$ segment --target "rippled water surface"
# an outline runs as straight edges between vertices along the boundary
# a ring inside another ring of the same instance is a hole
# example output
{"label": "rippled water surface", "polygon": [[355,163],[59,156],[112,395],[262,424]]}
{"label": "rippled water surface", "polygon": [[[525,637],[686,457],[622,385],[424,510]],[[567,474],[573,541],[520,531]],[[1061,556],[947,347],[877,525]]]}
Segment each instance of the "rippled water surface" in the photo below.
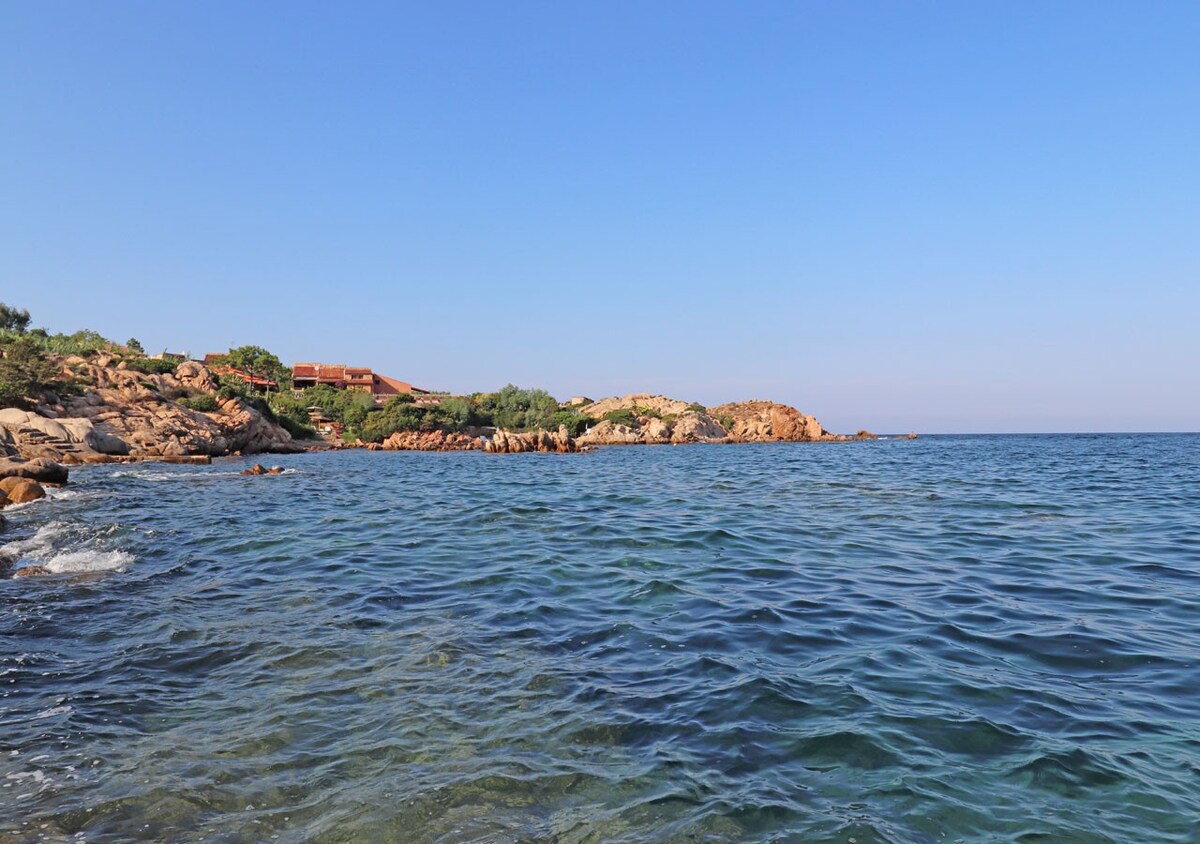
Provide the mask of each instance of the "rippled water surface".
{"label": "rippled water surface", "polygon": [[614,448],[583,456],[344,452],[283,458],[285,476],[238,477],[243,461],[205,467],[87,467],[55,498],[9,511],[1,554],[63,572],[48,579],[0,579],[0,841],[412,842],[1200,842],[1200,436],[948,437],[844,444]]}

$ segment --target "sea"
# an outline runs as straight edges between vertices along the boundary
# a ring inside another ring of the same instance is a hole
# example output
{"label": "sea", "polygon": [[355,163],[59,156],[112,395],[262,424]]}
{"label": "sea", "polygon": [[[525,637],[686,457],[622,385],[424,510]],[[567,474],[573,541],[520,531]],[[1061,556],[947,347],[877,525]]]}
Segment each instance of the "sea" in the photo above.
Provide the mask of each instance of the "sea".
{"label": "sea", "polygon": [[[51,576],[0,580],[0,842],[637,842],[1053,842],[1200,842],[1200,435],[940,436],[845,443],[617,447],[570,455],[342,451],[178,466],[148,463],[73,468],[70,485],[41,501],[8,509],[0,550],[9,567],[44,565]],[[285,467],[282,476],[241,476],[254,460]]]}

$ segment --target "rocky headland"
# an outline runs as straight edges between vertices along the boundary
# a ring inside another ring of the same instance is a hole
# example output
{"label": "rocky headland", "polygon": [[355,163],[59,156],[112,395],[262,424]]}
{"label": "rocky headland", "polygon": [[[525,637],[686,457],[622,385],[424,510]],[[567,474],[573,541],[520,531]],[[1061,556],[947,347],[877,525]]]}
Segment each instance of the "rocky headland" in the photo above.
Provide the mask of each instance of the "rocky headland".
{"label": "rocky headland", "polygon": [[[73,386],[70,391],[43,391],[28,410],[13,408],[0,409],[0,456],[28,459],[43,458],[62,464],[98,463],[149,459],[191,462],[238,453],[297,452],[305,450],[281,427],[241,397],[221,397],[218,379],[206,366],[194,361],[181,362],[172,374],[145,373],[102,355],[94,357],[68,356],[57,360],[63,381]],[[192,409],[179,401],[195,401],[203,396],[205,410]]]}
{"label": "rocky headland", "polygon": [[576,439],[579,445],[597,445],[784,442],[839,442],[877,438],[864,430],[853,436],[829,433],[816,418],[789,406],[768,401],[753,401],[729,403],[710,408],[659,395],[632,394],[622,397],[612,397],[578,406],[581,414],[601,420]]}

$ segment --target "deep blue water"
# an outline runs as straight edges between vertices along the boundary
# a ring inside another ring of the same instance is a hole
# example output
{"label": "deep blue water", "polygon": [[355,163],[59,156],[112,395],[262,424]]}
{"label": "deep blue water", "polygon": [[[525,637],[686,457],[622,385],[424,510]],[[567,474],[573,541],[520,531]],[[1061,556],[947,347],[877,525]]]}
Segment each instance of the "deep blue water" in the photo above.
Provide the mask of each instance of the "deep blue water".
{"label": "deep blue water", "polygon": [[7,513],[4,554],[63,570],[94,570],[35,580],[0,580],[0,841],[409,842],[1200,842],[1200,435],[932,437],[913,442],[614,448],[583,456],[341,452],[276,459],[294,471],[279,477],[238,477],[247,460],[200,468],[148,465],[78,469],[66,494]]}

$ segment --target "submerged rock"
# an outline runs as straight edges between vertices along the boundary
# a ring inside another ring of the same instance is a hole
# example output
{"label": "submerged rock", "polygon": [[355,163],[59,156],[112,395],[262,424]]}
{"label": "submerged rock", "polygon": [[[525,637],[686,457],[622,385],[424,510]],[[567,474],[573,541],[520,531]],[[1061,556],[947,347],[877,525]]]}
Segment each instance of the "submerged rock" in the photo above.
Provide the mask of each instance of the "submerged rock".
{"label": "submerged rock", "polygon": [[20,568],[13,573],[13,577],[17,578],[37,576],[42,576],[51,574],[50,570],[42,566],[33,565]]}
{"label": "submerged rock", "polygon": [[268,469],[261,464],[256,464],[247,469],[242,470],[240,474],[249,476],[272,475],[279,475],[284,472],[284,468],[280,466],[275,466]]}

